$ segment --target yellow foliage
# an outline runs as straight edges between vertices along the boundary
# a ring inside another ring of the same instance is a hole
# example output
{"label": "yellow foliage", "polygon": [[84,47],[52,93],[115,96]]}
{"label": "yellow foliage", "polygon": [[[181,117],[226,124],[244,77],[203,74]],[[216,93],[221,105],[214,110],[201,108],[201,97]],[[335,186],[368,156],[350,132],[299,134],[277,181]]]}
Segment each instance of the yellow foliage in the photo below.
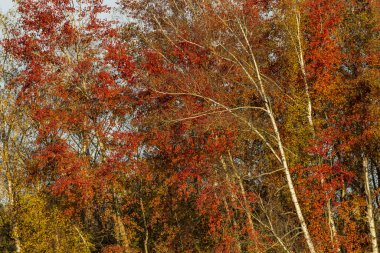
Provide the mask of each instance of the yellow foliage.
{"label": "yellow foliage", "polygon": [[92,246],[88,239],[88,235],[84,234],[76,225],[71,223],[67,218],[62,215],[56,207],[49,207],[45,199],[36,195],[24,194],[20,200],[20,210],[17,218],[18,220],[20,237],[23,251],[29,253],[36,253],[47,252],[62,253],[66,252],[75,253],[82,253],[91,252],[90,250]]}

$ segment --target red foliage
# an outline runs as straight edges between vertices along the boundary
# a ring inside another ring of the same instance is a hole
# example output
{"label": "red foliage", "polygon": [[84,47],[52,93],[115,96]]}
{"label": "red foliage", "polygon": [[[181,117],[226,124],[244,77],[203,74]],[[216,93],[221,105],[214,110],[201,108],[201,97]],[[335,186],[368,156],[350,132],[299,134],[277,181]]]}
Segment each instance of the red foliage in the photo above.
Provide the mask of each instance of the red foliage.
{"label": "red foliage", "polygon": [[13,37],[3,41],[5,49],[21,62],[24,69],[13,81],[13,85],[20,87],[22,91],[19,96],[19,103],[30,105],[32,116],[38,126],[38,149],[35,154],[31,173],[47,180],[47,185],[54,194],[65,196],[69,202],[74,203],[79,207],[85,203],[90,203],[95,193],[106,196],[124,175],[135,169],[134,155],[141,139],[134,131],[128,118],[132,111],[132,102],[137,93],[130,88],[134,78],[134,64],[128,53],[128,47],[122,40],[112,22],[99,19],[98,15],[109,10],[100,0],[91,0],[81,1],[81,9],[71,1],[55,0],[46,1],[24,0],[19,2],[20,24],[20,31],[12,31]]}

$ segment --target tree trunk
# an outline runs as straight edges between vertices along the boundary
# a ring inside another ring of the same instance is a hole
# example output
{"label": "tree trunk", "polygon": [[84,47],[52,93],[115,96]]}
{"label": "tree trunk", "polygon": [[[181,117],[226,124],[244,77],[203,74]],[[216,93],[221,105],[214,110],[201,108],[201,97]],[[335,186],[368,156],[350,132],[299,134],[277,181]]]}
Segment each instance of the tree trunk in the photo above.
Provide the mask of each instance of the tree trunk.
{"label": "tree trunk", "polygon": [[367,199],[367,219],[369,226],[370,234],[371,238],[372,250],[373,253],[379,253],[378,245],[377,240],[376,229],[374,215],[372,199],[370,186],[369,179],[369,164],[368,157],[364,156],[363,159],[364,180],[365,184],[365,191]]}
{"label": "tree trunk", "polygon": [[[114,208],[113,212],[112,217],[114,224],[114,230],[116,238],[118,242],[123,248],[124,252],[126,253],[129,251],[130,245],[126,230],[121,216],[120,213],[120,208],[115,191],[114,192],[114,188],[112,185],[113,199],[113,204]],[[100,161],[105,162],[106,160],[106,147],[104,144],[101,140],[100,136],[97,131],[95,131],[95,135],[96,135],[100,151]]]}
{"label": "tree trunk", "polygon": [[142,212],[143,219],[145,231],[144,248],[145,253],[148,253],[148,247],[149,233],[147,225],[145,210],[143,202],[143,200],[144,199],[140,198],[140,205]]}
{"label": "tree trunk", "polygon": [[337,233],[334,220],[332,215],[331,206],[331,199],[329,198],[327,202],[327,209],[328,217],[330,232],[331,241],[334,245],[335,244],[335,240]]}
{"label": "tree trunk", "polygon": [[264,86],[258,66],[254,57],[252,56],[255,68],[259,82],[261,90],[262,97],[264,101],[266,110],[267,110],[275,135],[277,142],[278,147],[280,154],[281,162],[284,169],[288,186],[293,204],[295,206],[296,212],[298,218],[306,241],[310,252],[315,253],[316,252],[306,223],[301,209],[291,176],[285,151],[283,145],[282,140],[272,108],[265,90]]}
{"label": "tree trunk", "polygon": [[[228,185],[229,191],[230,189],[232,199],[234,202],[237,201],[237,197],[234,193],[230,177],[229,178],[227,166],[223,157],[222,155],[220,158],[220,159],[223,169],[225,173],[226,181]],[[230,212],[226,199],[224,199],[225,208],[228,216],[230,216]],[[239,239],[237,235],[236,242],[237,240],[237,248],[238,252],[241,252],[241,244]],[[236,223],[235,219],[233,214],[231,214],[231,219],[232,225],[235,225]],[[248,210],[245,207],[244,210],[246,212],[246,216],[250,218],[250,213],[247,213]],[[251,229],[254,229],[253,225],[253,221],[251,224],[250,222]]]}
{"label": "tree trunk", "polygon": [[2,161],[4,165],[4,168],[6,172],[7,190],[7,194],[8,194],[11,213],[11,223],[12,227],[11,230],[12,238],[14,239],[15,243],[16,250],[15,251],[16,253],[20,253],[22,252],[21,243],[18,226],[17,217],[15,210],[15,206],[14,193],[12,177],[9,165],[8,143],[3,143]]}
{"label": "tree trunk", "polygon": [[303,215],[298,199],[292,180],[290,172],[287,163],[284,153],[284,152],[281,141],[281,145],[280,146],[281,158],[283,162],[283,166],[284,168],[289,190],[291,194],[292,201],[295,207],[297,216],[299,220],[303,233],[309,249],[311,253],[315,253],[316,252],[311,237],[309,233],[308,228]]}
{"label": "tree trunk", "polygon": [[[296,38],[297,36],[296,43],[297,43],[296,50],[299,63],[304,83],[307,106],[307,116],[310,128],[311,129],[313,138],[315,138],[315,128],[313,118],[313,109],[312,102],[310,94],[310,89],[309,85],[305,66],[304,55],[302,44],[301,25],[301,16],[299,10],[296,10],[295,16],[296,18],[296,27],[297,33]],[[328,199],[327,204],[327,212],[329,223],[330,234],[332,243],[335,244],[335,238],[337,233],[335,224],[332,213],[331,206],[331,201],[332,200]]]}
{"label": "tree trunk", "polygon": [[315,136],[313,117],[313,113],[312,104],[309,88],[309,87],[305,65],[304,57],[303,52],[301,38],[301,17],[299,11],[296,11],[296,15],[297,35],[297,43],[296,50],[299,63],[304,83],[307,103],[307,117],[313,133],[313,136]]}
{"label": "tree trunk", "polygon": [[8,191],[11,209],[11,213],[12,221],[11,219],[12,226],[12,230],[11,232],[13,240],[14,238],[16,250],[17,253],[21,253],[22,251],[21,247],[21,243],[19,235],[18,223],[16,219],[17,219],[15,211],[14,199],[13,195],[12,182],[9,176],[10,176],[10,174],[8,170],[7,173]]}
{"label": "tree trunk", "polygon": [[[246,192],[243,184],[240,177],[233,167],[234,176],[238,179],[238,181],[240,190],[242,195],[244,208],[247,218],[247,219],[251,233],[255,231],[254,224],[252,218],[251,212],[250,211],[249,204],[246,197]],[[221,158],[222,165],[227,174],[227,166],[225,162],[223,157],[221,157]]]}
{"label": "tree trunk", "polygon": [[12,234],[13,238],[15,241],[16,252],[19,253],[23,252],[22,251],[20,237],[19,239],[18,227],[17,222],[13,224],[12,230]]}
{"label": "tree trunk", "polygon": [[118,243],[122,246],[125,253],[127,253],[129,249],[129,241],[124,224],[123,223],[122,219],[118,213],[117,212],[112,215],[112,216],[114,223],[114,230]]}
{"label": "tree trunk", "polygon": [[[236,227],[236,222],[235,218],[231,214],[231,212],[228,205],[227,201],[225,197],[223,197],[223,201],[224,205],[228,218],[230,218],[230,222],[232,227]],[[239,238],[236,238],[236,249],[237,253],[241,253],[242,252],[241,245]],[[215,193],[215,198],[217,198],[217,196]]]}
{"label": "tree trunk", "polygon": [[[253,233],[254,229],[254,224],[252,218],[253,216],[251,211],[250,210],[249,203],[246,196],[246,191],[241,176],[240,176],[236,167],[233,161],[233,159],[230,151],[228,151],[229,157],[229,161],[232,167],[234,175],[238,181],[239,186],[241,194],[243,198],[243,203],[245,212],[247,217],[248,223]],[[270,230],[277,240],[278,242],[284,250],[286,252],[290,252],[283,241],[277,234],[274,229],[268,217],[268,222],[269,220],[270,225],[269,227],[265,225],[266,228],[270,229]],[[224,161],[223,157],[221,157],[222,164],[226,171],[227,171],[227,167]],[[263,222],[258,220],[260,219],[254,217],[259,223],[263,225]]]}

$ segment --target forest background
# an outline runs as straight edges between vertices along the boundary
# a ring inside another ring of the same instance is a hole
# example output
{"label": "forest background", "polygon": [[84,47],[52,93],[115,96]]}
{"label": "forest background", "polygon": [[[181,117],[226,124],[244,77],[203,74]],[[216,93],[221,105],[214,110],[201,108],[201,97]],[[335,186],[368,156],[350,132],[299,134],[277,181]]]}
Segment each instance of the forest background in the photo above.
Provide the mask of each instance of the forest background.
{"label": "forest background", "polygon": [[0,252],[207,252],[378,252],[380,184],[379,121],[380,109],[379,30],[380,6],[377,0],[121,0],[117,3],[99,0],[17,0],[13,9],[1,15],[0,70],[1,75],[0,102]]}

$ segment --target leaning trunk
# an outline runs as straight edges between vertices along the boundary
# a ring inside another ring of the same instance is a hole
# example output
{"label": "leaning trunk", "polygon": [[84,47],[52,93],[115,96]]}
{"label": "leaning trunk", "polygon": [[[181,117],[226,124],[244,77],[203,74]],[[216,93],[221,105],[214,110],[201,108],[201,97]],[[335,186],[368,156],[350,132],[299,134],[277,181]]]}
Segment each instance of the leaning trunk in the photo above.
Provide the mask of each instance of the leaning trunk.
{"label": "leaning trunk", "polygon": [[[302,45],[301,20],[301,15],[298,9],[295,11],[296,25],[296,39],[293,41],[296,43],[295,48],[301,71],[302,76],[304,83],[305,92],[307,105],[307,115],[308,121],[312,134],[313,138],[315,138],[315,128],[313,118],[313,109],[312,102],[310,94],[310,89],[307,76],[305,65],[304,54]],[[330,235],[332,244],[335,244],[335,240],[337,233],[331,207],[331,199],[329,198],[327,202],[327,214],[329,222]],[[321,184],[323,184],[324,179],[323,178]]]}
{"label": "leaning trunk", "polygon": [[369,180],[369,164],[368,157],[364,156],[363,161],[364,178],[365,186],[365,191],[367,199],[367,221],[369,225],[370,234],[371,238],[372,250],[373,253],[377,253],[379,252],[377,240],[376,229],[374,215],[371,192]]}
{"label": "leaning trunk", "polygon": [[144,252],[147,253],[148,253],[148,246],[149,236],[149,232],[147,224],[145,208],[144,207],[143,200],[144,199],[140,198],[140,205],[142,213],[144,225],[145,232],[144,247]]}
{"label": "leaning trunk", "polygon": [[315,253],[316,252],[305,220],[298,199],[294,186],[291,176],[286,155],[279,130],[277,124],[274,113],[273,111],[266,92],[264,86],[259,69],[254,56],[252,53],[252,57],[259,82],[261,94],[265,104],[265,109],[266,109],[272,125],[280,154],[280,157],[283,168],[284,169],[287,182],[293,204],[296,210],[296,213],[298,218],[306,241],[310,252]]}

